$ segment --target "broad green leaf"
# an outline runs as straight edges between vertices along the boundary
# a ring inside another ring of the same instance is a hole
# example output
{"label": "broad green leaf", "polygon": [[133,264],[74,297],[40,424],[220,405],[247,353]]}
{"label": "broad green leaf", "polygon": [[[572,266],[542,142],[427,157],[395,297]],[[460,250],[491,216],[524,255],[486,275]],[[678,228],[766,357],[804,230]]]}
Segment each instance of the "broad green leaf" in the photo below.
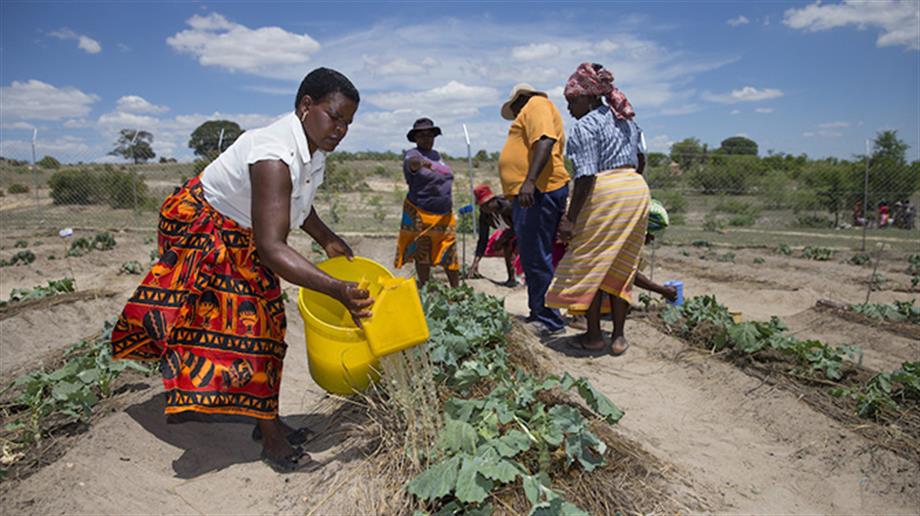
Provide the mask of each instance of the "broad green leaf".
{"label": "broad green leaf", "polygon": [[582,378],[577,382],[578,392],[590,408],[599,414],[610,424],[615,424],[626,414],[620,409],[605,395],[596,389],[585,379]]}
{"label": "broad green leaf", "polygon": [[487,443],[497,451],[500,456],[507,458],[513,457],[522,452],[526,451],[530,448],[532,440],[523,432],[513,428],[499,438]]}
{"label": "broad green leaf", "polygon": [[461,460],[459,456],[454,456],[446,460],[435,464],[409,482],[407,489],[409,493],[423,500],[434,500],[445,496],[452,492],[456,487],[458,475],[458,470]]}
{"label": "broad green leaf", "polygon": [[447,419],[444,427],[441,431],[438,438],[438,448],[453,452],[463,451],[470,454],[474,453],[478,439],[475,428],[467,422]]}
{"label": "broad green leaf", "polygon": [[578,432],[585,428],[586,424],[586,420],[578,410],[577,408],[569,405],[557,405],[552,407],[548,410],[548,414],[559,427],[566,433],[571,433]]}
{"label": "broad green leaf", "polygon": [[467,503],[480,503],[484,501],[493,487],[492,482],[478,473],[479,466],[478,462],[472,457],[464,458],[457,477],[455,495],[460,502]]}
{"label": "broad green leaf", "polygon": [[529,513],[530,516],[589,516],[588,514],[576,506],[562,499],[557,497],[534,506]]}
{"label": "broad green leaf", "polygon": [[99,381],[101,374],[99,369],[95,368],[92,368],[81,371],[77,376],[84,384],[92,384]]}
{"label": "broad green leaf", "polygon": [[83,388],[83,386],[74,382],[60,382],[55,384],[52,390],[52,395],[55,399],[63,401],[68,399]]}
{"label": "broad green leaf", "polygon": [[568,435],[566,439],[566,454],[571,464],[571,460],[577,460],[584,469],[589,472],[604,464],[603,454],[606,449],[606,445],[590,432],[585,431],[577,434]]}
{"label": "broad green leaf", "polygon": [[761,339],[756,326],[753,323],[745,322],[728,327],[727,331],[729,336],[737,349],[750,354],[755,353],[764,347],[765,341]]}

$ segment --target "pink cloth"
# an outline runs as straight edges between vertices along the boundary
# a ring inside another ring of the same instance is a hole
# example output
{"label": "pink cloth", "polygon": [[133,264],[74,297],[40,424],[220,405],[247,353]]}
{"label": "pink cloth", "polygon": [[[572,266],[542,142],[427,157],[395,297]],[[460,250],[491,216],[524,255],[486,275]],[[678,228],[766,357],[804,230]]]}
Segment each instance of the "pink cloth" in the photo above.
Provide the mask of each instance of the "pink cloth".
{"label": "pink cloth", "polygon": [[597,70],[592,63],[585,62],[580,64],[574,73],[569,77],[564,90],[564,96],[569,97],[590,95],[591,96],[605,96],[607,103],[617,119],[630,119],[634,117],[635,113],[625,94],[614,85],[614,78],[613,73],[599,65]]}

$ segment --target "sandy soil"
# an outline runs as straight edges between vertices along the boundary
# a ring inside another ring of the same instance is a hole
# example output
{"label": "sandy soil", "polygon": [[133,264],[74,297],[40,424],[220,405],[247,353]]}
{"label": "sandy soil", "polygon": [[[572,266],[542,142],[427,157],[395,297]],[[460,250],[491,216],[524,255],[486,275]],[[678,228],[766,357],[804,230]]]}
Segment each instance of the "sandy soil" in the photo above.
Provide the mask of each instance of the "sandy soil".
{"label": "sandy soil", "polygon": [[[639,443],[665,463],[688,473],[699,492],[718,512],[755,513],[916,513],[920,502],[920,466],[872,446],[857,433],[807,406],[790,393],[769,387],[719,359],[695,352],[635,317],[627,329],[633,347],[623,357],[577,355],[566,347],[569,334],[542,342],[534,336],[529,342],[553,369],[586,376],[628,413],[617,427],[624,437]],[[327,396],[308,378],[302,325],[293,303],[289,303],[288,351],[281,399],[282,415],[294,425],[308,425],[320,434],[307,448],[324,466],[316,471],[280,476],[259,461],[260,445],[250,440],[247,425],[165,424],[159,380],[152,376],[144,388],[119,395],[86,433],[73,438],[65,455],[24,481],[0,483],[0,503],[6,512],[43,514],[238,513],[361,514],[373,509],[364,504],[374,480],[357,485],[349,480],[363,474],[359,452],[342,439],[349,425],[360,422],[338,401]],[[655,279],[683,279],[687,295],[711,293],[750,320],[782,315],[796,331],[835,343],[860,339],[869,367],[883,367],[920,356],[915,342],[816,312],[811,308],[820,297],[852,302],[865,296],[866,268],[765,255],[767,263],[754,266],[752,258],[764,252],[737,251],[734,265],[699,259],[700,249],[665,247],[656,251]],[[109,288],[120,294],[104,299],[32,313],[25,312],[0,321],[0,355],[4,381],[11,369],[22,367],[99,330],[104,320],[115,316],[140,277],[116,274],[122,262],[131,259],[146,263],[150,248],[146,234],[115,234],[119,244],[114,251],[89,255],[86,268],[40,256],[34,265],[4,269],[0,294],[60,277],[72,266],[80,289]],[[349,237],[357,253],[391,265],[395,246],[393,239]],[[504,289],[485,279],[472,282],[475,288],[503,297],[509,313],[526,316],[526,289]],[[504,280],[501,259],[485,259],[480,270],[489,278]],[[888,291],[873,293],[873,301],[911,298],[910,294]],[[3,235],[1,255],[11,254],[15,236]],[[57,236],[32,238],[48,241],[49,250],[61,247]],[[298,237],[293,244],[306,252],[310,244]],[[885,274],[900,282],[894,271]]]}

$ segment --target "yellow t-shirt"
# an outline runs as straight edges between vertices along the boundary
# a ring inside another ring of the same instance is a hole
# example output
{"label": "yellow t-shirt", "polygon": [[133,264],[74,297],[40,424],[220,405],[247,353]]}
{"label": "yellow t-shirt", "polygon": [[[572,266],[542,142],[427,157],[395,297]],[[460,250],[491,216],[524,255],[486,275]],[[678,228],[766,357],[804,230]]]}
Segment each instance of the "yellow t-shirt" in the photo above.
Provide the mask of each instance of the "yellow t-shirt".
{"label": "yellow t-shirt", "polygon": [[564,164],[563,153],[565,138],[561,116],[552,102],[545,97],[534,95],[527,103],[512,123],[504,146],[499,158],[499,172],[504,195],[509,197],[517,195],[526,177],[532,155],[532,145],[544,136],[555,139],[550,159],[539,174],[535,183],[536,188],[542,192],[554,191],[566,185],[570,179]]}

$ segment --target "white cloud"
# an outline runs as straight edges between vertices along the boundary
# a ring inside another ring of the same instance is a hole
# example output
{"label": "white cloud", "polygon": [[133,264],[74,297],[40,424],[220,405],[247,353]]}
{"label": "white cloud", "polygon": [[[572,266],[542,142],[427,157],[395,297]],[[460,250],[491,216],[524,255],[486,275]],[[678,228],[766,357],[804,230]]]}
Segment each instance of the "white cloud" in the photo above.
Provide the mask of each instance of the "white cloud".
{"label": "white cloud", "polygon": [[668,153],[674,141],[664,134],[660,134],[653,137],[647,141],[648,148],[650,152],[661,152]]}
{"label": "white cloud", "polygon": [[850,122],[840,121],[831,122],[825,123],[820,124],[819,127],[825,129],[834,129],[847,128],[851,126]]}
{"label": "white cloud", "polygon": [[120,111],[132,113],[160,113],[168,111],[169,107],[155,105],[143,98],[138,96],[130,95],[119,98],[117,102],[117,109]]}
{"label": "white cloud", "polygon": [[445,85],[422,91],[398,92],[391,92],[369,95],[368,101],[377,106],[391,110],[408,107],[416,110],[438,112],[455,116],[462,114],[472,115],[478,113],[479,107],[494,106],[500,103],[500,96],[497,89],[488,87],[468,85],[457,81],[450,81]]}
{"label": "white cloud", "polygon": [[290,96],[292,100],[296,94],[296,90],[291,87],[263,86],[243,86],[243,90],[251,91],[273,95],[277,95]]}
{"label": "white cloud", "polygon": [[819,1],[805,7],[788,9],[784,16],[784,24],[794,29],[800,29],[813,32],[854,25],[861,30],[871,27],[880,29],[881,33],[876,42],[877,47],[896,46],[904,46],[911,49],[920,50],[920,3],[915,0],[885,0],[867,1],[847,0],[839,4],[823,4]]}
{"label": "white cloud", "polygon": [[554,58],[560,54],[560,48],[554,44],[548,43],[532,44],[524,46],[518,46],[511,49],[511,55],[513,59],[520,61],[530,61],[542,59]]}
{"label": "white cloud", "polygon": [[770,114],[774,112],[774,108],[756,108],[755,111],[756,112],[760,114]]}
{"label": "white cloud", "polygon": [[293,34],[279,27],[265,27],[254,29],[229,21],[220,14],[214,13],[205,16],[194,15],[186,22],[192,29],[185,30],[167,38],[167,44],[179,52],[194,55],[202,66],[214,66],[234,72],[243,72],[259,76],[281,78],[302,78],[312,55],[319,51],[321,45],[307,34]]}
{"label": "white cloud", "polygon": [[26,82],[13,81],[11,86],[0,88],[0,106],[4,118],[31,120],[58,120],[76,117],[82,117],[88,114],[92,104],[99,99],[96,95],[85,93],[75,88],[70,87],[58,88],[52,85],[36,80],[30,80]]}
{"label": "white cloud", "polygon": [[393,59],[382,59],[376,56],[362,55],[365,65],[365,71],[372,75],[388,76],[399,75],[412,75],[425,73],[426,69],[434,65],[435,61],[431,58],[427,58],[422,61],[410,61],[405,58],[401,57]]}
{"label": "white cloud", "polygon": [[750,23],[750,21],[746,16],[740,15],[736,18],[730,19],[725,22],[732,27],[736,27]]}
{"label": "white cloud", "polygon": [[[91,148],[83,139],[72,136],[63,136],[53,139],[43,139],[40,134],[36,142],[36,153],[39,158],[45,155],[50,155],[70,161],[65,157],[76,156],[86,156],[89,152]],[[8,156],[12,155],[31,156],[31,139],[26,140],[0,140],[0,155]]]}
{"label": "white cloud", "polygon": [[808,138],[813,138],[817,137],[822,138],[838,138],[843,136],[843,134],[839,132],[825,130],[821,129],[823,130],[803,132],[801,136]]}
{"label": "white cloud", "polygon": [[770,16],[765,16],[764,20],[763,21],[763,26],[770,26],[771,22]]}
{"label": "white cloud", "polygon": [[740,89],[734,90],[727,94],[722,94],[704,93],[703,98],[710,101],[715,102],[731,104],[739,102],[753,102],[760,101],[782,97],[783,93],[780,89],[765,88],[761,89],[751,86],[746,86]]}
{"label": "white cloud", "polygon": [[730,112],[731,115],[737,115],[741,113],[741,111],[737,109],[735,109]]}
{"label": "white cloud", "polygon": [[49,33],[49,35],[62,40],[76,40],[79,48],[91,54],[96,54],[101,52],[102,48],[98,41],[85,35],[78,34],[67,28],[63,28],[59,30]]}

